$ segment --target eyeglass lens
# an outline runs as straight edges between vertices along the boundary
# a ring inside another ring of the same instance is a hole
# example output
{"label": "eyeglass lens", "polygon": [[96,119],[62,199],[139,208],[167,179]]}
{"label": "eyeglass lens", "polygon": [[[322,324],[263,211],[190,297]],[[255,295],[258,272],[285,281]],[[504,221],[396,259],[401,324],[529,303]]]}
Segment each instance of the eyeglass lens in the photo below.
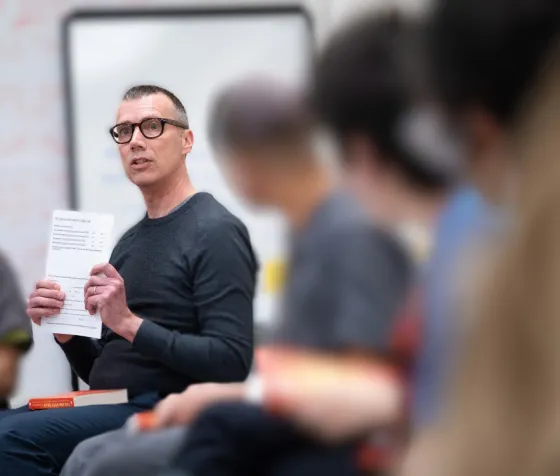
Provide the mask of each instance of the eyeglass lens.
{"label": "eyeglass lens", "polygon": [[[155,138],[161,136],[163,129],[163,123],[157,119],[147,119],[140,123],[140,129],[143,135],[147,138]],[[135,126],[131,124],[123,124],[115,127],[113,130],[113,136],[116,142],[121,143],[127,143],[132,139],[133,131]]]}

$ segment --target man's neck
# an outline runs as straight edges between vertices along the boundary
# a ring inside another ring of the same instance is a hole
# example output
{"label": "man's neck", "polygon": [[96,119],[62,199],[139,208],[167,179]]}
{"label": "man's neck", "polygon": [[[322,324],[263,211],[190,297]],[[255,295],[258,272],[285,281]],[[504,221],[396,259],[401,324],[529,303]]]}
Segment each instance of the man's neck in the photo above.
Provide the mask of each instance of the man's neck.
{"label": "man's neck", "polygon": [[330,174],[321,166],[314,166],[300,174],[294,180],[290,186],[286,188],[286,192],[284,200],[279,205],[287,219],[291,229],[295,230],[299,229],[305,225],[318,207],[332,192],[335,187],[335,182]]}
{"label": "man's neck", "polygon": [[147,210],[148,217],[152,219],[159,218],[167,215],[189,197],[193,195],[196,191],[189,179],[187,172],[183,174],[179,174],[171,180],[148,190],[142,190]]}

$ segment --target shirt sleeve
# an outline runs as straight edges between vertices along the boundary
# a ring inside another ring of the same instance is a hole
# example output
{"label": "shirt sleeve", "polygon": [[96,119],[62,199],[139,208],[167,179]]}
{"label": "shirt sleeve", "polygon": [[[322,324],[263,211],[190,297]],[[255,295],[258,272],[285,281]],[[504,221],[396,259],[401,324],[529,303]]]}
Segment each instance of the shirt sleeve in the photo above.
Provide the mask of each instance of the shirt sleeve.
{"label": "shirt sleeve", "polygon": [[76,373],[85,383],[89,384],[89,376],[94,363],[101,353],[105,342],[107,332],[107,328],[103,326],[101,339],[97,340],[80,336],[75,336],[67,342],[59,345],[66,356],[71,367]]}
{"label": "shirt sleeve", "polygon": [[363,226],[352,229],[344,230],[322,237],[312,253],[307,253],[304,265],[300,268],[302,277],[288,299],[286,320],[290,322],[287,339],[297,344],[328,350],[347,350],[371,352],[382,354],[389,353],[392,333],[396,320],[396,315],[403,303],[410,279],[410,263],[406,254],[399,244],[388,235]]}
{"label": "shirt sleeve", "polygon": [[191,262],[193,275],[194,297],[197,310],[200,330],[199,334],[181,334],[147,320],[142,323],[133,344],[140,352],[159,361],[179,373],[197,381],[229,382],[245,380],[252,365],[253,349],[253,300],[255,292],[257,265],[249,240],[248,234],[242,225],[229,221],[221,221],[201,232],[195,255]]}
{"label": "shirt sleeve", "polygon": [[31,346],[33,341],[32,336],[31,322],[26,313],[24,300],[17,282],[16,276],[13,270],[9,264],[4,258],[0,257],[0,345],[14,347],[27,351]]}

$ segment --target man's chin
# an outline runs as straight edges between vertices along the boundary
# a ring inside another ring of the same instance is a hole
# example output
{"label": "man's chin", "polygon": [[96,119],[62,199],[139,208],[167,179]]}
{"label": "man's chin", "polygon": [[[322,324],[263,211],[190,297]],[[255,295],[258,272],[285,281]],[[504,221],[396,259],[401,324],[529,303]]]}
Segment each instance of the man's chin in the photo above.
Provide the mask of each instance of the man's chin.
{"label": "man's chin", "polygon": [[148,188],[152,187],[158,183],[159,179],[158,177],[145,175],[147,176],[139,176],[141,175],[136,176],[132,175],[134,176],[130,177],[130,181],[135,185],[140,188]]}
{"label": "man's chin", "polygon": [[133,184],[138,185],[148,183],[156,182],[159,174],[151,167],[147,167],[139,170],[132,168],[127,168],[125,171],[128,178]]}

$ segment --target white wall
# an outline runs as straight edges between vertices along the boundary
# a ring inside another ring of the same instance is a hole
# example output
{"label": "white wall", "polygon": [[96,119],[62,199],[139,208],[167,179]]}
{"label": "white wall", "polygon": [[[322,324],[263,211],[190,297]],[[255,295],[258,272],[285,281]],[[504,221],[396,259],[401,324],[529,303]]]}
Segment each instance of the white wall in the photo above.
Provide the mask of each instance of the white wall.
{"label": "white wall", "polygon": [[[34,282],[43,275],[50,215],[53,209],[68,207],[67,161],[65,148],[64,111],[61,71],[60,19],[74,8],[105,7],[215,5],[258,5],[295,3],[291,1],[247,0],[243,2],[200,0],[112,0],[2,0],[0,4],[0,63],[3,67],[0,79],[0,168],[3,177],[0,189],[0,248],[8,254],[20,275],[22,287],[26,295],[31,291]],[[36,346],[25,360],[21,373],[20,383],[12,404],[23,404],[31,396],[48,394],[69,390],[70,386],[68,366],[61,352],[52,340],[52,336],[35,328]],[[318,40],[322,42],[332,27],[365,8],[394,4],[418,11],[428,0],[302,0],[313,16]]]}

